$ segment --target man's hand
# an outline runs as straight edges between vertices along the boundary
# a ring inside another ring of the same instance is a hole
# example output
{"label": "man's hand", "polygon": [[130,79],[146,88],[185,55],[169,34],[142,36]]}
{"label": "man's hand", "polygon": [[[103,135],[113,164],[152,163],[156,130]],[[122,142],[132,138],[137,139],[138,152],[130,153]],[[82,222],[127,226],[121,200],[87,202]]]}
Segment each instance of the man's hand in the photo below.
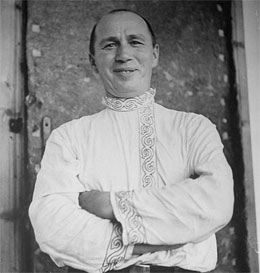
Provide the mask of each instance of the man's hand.
{"label": "man's hand", "polygon": [[108,219],[113,220],[111,219],[116,219],[115,218],[111,204],[110,199],[110,193],[108,192],[102,192],[94,190],[90,190],[92,191],[88,191],[80,193],[79,198],[79,203],[82,208],[91,213],[101,218]]}
{"label": "man's hand", "polygon": [[[94,190],[90,191],[88,191],[80,193],[79,196],[79,203],[81,207],[90,213],[91,213],[101,218],[113,220],[115,218],[111,204],[110,199],[110,193],[108,192],[102,192]],[[169,250],[176,249],[183,246],[183,244],[173,245],[152,245],[142,244],[138,244],[134,246],[133,254],[135,255],[139,255],[160,251],[165,251]]]}

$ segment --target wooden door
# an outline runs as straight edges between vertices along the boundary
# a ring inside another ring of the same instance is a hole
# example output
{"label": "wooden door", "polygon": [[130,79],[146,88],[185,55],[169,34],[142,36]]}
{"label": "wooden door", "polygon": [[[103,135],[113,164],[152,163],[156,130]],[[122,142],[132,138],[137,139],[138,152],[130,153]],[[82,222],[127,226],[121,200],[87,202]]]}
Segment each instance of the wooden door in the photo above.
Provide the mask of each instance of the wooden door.
{"label": "wooden door", "polygon": [[0,272],[22,272],[24,269],[25,254],[24,249],[25,244],[30,242],[25,242],[24,232],[25,228],[24,221],[26,213],[24,209],[23,195],[24,189],[24,140],[23,135],[24,131],[23,124],[24,120],[23,93],[23,83],[21,70],[22,54],[22,1],[8,0],[0,0],[0,78],[1,76],[0,85]]}

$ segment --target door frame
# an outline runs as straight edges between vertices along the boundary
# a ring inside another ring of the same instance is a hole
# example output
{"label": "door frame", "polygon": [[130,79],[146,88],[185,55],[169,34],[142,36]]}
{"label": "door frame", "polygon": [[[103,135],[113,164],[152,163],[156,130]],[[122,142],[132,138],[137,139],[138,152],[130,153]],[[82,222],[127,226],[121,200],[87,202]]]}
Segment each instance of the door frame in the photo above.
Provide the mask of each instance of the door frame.
{"label": "door frame", "polygon": [[[255,118],[253,121],[252,117],[259,116],[259,104],[255,105],[255,100],[259,99],[259,78],[258,74],[260,70],[258,58],[259,61],[259,32],[260,25],[254,15],[259,15],[259,5],[257,9],[258,1],[232,0],[232,36],[233,54],[236,78],[236,87],[238,98],[238,107],[240,123],[241,139],[243,153],[245,197],[246,202],[245,206],[247,235],[247,247],[248,257],[248,261],[250,272],[259,272],[259,252],[258,247],[260,240],[257,230],[257,225],[260,227],[259,213],[256,213],[257,209],[260,213],[260,202],[257,203],[257,196],[260,196],[259,188],[256,177],[260,177],[259,170],[256,166],[260,163],[258,151],[260,146],[259,123],[257,126]],[[250,59],[250,50],[255,50],[258,54]],[[252,67],[255,68],[254,74],[251,73]],[[253,80],[256,84],[254,86],[250,85]],[[252,21],[250,16],[256,19]],[[247,32],[250,28],[250,33]]]}

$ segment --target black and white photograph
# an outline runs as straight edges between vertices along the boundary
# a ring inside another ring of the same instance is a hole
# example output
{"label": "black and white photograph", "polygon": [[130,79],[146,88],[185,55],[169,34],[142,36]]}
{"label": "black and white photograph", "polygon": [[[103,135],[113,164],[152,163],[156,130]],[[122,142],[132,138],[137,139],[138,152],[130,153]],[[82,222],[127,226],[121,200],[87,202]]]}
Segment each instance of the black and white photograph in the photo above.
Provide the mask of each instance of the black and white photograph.
{"label": "black and white photograph", "polygon": [[203,272],[222,273],[260,273],[260,59],[260,0],[13,0],[0,0],[0,267],[0,273],[195,273]]}

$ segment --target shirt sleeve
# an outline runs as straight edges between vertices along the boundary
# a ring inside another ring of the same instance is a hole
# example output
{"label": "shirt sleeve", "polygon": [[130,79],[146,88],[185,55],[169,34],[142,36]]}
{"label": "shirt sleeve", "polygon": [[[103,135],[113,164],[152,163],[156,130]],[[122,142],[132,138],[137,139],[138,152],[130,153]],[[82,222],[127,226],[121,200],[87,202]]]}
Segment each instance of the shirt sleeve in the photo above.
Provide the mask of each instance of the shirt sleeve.
{"label": "shirt sleeve", "polygon": [[201,116],[196,116],[184,125],[184,139],[186,154],[186,163],[189,175],[196,174],[196,178],[188,178],[181,181],[167,181],[166,186],[159,188],[151,188],[129,191],[111,192],[111,201],[116,219],[122,224],[123,230],[123,241],[125,245],[137,243],[173,245],[177,244],[196,243],[200,242],[208,238],[219,230],[229,222],[233,212],[233,179],[231,170],[223,153],[223,146],[215,126],[207,119]]}
{"label": "shirt sleeve", "polygon": [[67,265],[79,269],[85,270],[89,272],[105,272],[119,266],[127,260],[132,254],[133,247],[129,246],[124,246],[122,242],[122,228],[119,223],[99,218],[82,209],[79,205],[78,200],[79,193],[85,190],[78,178],[79,166],[76,150],[64,128],[59,128],[58,130],[54,130],[47,143],[45,153],[41,165],[41,169],[38,174],[34,192],[33,200],[29,209],[29,214],[34,230],[36,239],[42,251],[48,253],[55,263],[59,266]]}

